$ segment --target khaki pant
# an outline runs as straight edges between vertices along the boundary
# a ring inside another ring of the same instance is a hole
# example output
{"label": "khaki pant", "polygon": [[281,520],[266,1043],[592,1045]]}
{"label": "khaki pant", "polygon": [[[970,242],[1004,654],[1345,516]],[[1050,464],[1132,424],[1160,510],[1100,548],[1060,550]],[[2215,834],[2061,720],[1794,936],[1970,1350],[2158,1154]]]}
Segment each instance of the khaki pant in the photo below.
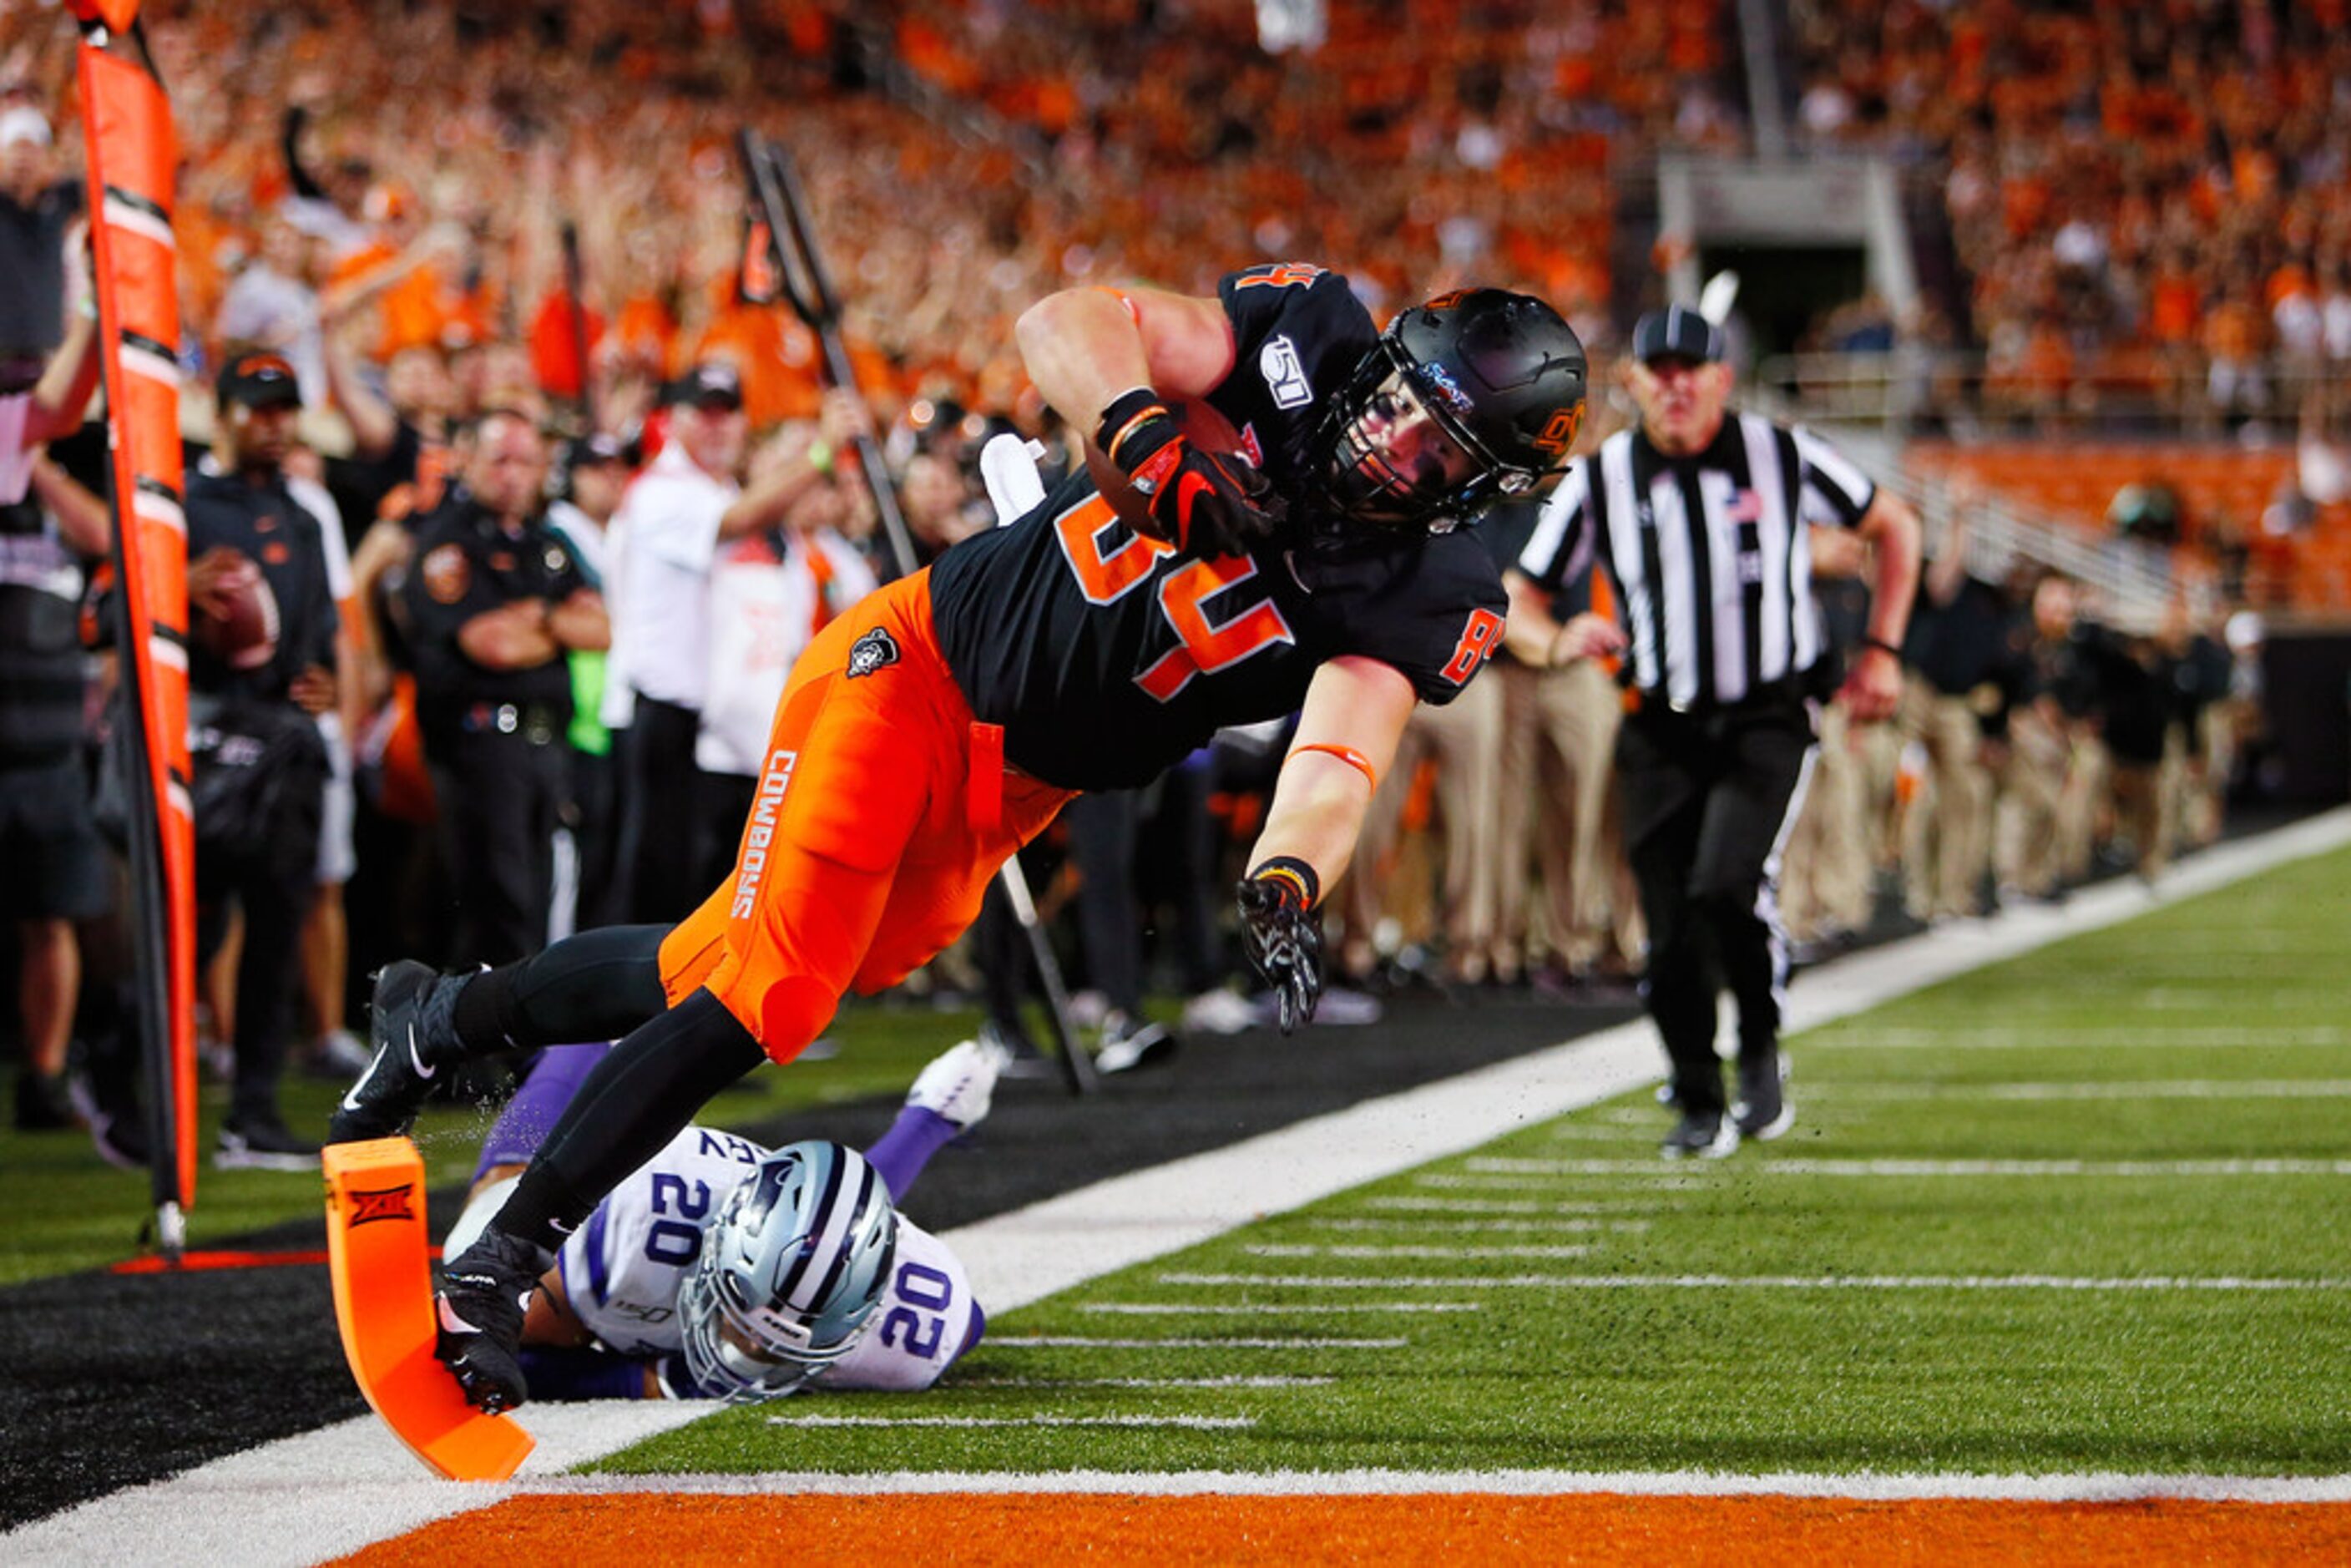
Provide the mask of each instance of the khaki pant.
{"label": "khaki pant", "polygon": [[2011,716],[2009,756],[2001,773],[1995,818],[1994,868],[1999,885],[2034,897],[2047,897],[2058,891],[2062,879],[2059,823],[2072,748],[2062,718],[2027,706]]}
{"label": "khaki pant", "polygon": [[2068,721],[2068,762],[2058,810],[2057,843],[2061,875],[2068,882],[2085,881],[2091,872],[2095,851],[2111,818],[2110,781],[2113,769],[2110,755],[2104,744],[2082,721]]}
{"label": "khaki pant", "polygon": [[1614,783],[1614,749],[1623,717],[1622,695],[1611,674],[1592,660],[1558,669],[1537,670],[1513,664],[1495,667],[1506,706],[1499,794],[1499,868],[1496,968],[1511,974],[1539,951],[1550,953],[1574,973],[1637,971],[1645,945],[1636,889],[1625,853]]}
{"label": "khaki pant", "polygon": [[1802,810],[1785,847],[1778,888],[1782,919],[1790,941],[1804,944],[1865,929],[1873,914],[1872,814],[1869,789],[1868,730],[1886,727],[1854,727],[1843,703],[1832,703],[1821,713],[1819,750]]}
{"label": "khaki pant", "polygon": [[1403,818],[1415,774],[1424,759],[1435,759],[1436,810],[1440,822],[1443,908],[1438,917],[1452,977],[1475,982],[1488,976],[1496,931],[1499,781],[1504,729],[1504,702],[1500,685],[1489,670],[1472,682],[1447,706],[1418,706],[1399,746],[1395,763],[1374,796],[1355,859],[1357,870],[1342,887],[1343,960],[1351,972],[1366,968],[1376,950],[1375,936],[1381,918],[1406,901],[1397,878],[1404,863]]}
{"label": "khaki pant", "polygon": [[1980,913],[1980,885],[1991,856],[1992,782],[1981,761],[1981,724],[1965,697],[1942,695],[1916,674],[1907,680],[1896,720],[1906,738],[1918,740],[1928,762],[1919,795],[1906,816],[1902,853],[1907,903],[1912,914],[1925,919]]}

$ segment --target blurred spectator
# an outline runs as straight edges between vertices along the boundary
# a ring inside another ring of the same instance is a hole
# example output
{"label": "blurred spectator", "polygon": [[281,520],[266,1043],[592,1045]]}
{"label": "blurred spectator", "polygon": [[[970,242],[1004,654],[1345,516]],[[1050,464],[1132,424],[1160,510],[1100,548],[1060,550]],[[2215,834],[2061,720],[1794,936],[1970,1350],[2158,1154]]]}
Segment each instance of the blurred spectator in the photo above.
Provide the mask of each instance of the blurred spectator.
{"label": "blurred spectator", "polygon": [[0,904],[14,923],[20,956],[17,996],[26,1060],[16,1079],[14,1120],[20,1132],[70,1126],[63,1075],[81,972],[74,922],[103,914],[111,880],[91,812],[85,727],[85,672],[78,621],[84,563],[106,555],[110,530],[103,505],[43,455],[42,444],[77,429],[98,376],[95,334],[88,318],[78,315],[63,348],[34,388],[0,395],[0,858],[12,869],[0,883]]}
{"label": "blurred spectator", "polygon": [[343,891],[357,869],[355,832],[356,800],[353,747],[369,707],[360,674],[362,612],[356,595],[350,548],[340,510],[327,486],[299,469],[319,470],[316,453],[298,452],[290,456],[287,489],[318,523],[328,585],[336,614],[335,705],[315,716],[330,769],[322,796],[316,893],[302,928],[303,980],[300,993],[305,1065],[319,1075],[346,1083],[365,1069],[370,1052],[345,1026],[350,944]]}
{"label": "blurred spectator", "polygon": [[568,732],[573,713],[569,652],[609,646],[610,629],[602,600],[547,521],[542,491],[548,470],[547,445],[533,421],[503,410],[478,421],[464,498],[435,516],[417,539],[415,564],[403,589],[417,676],[418,711],[442,813],[442,840],[457,905],[456,960],[485,965],[511,962],[538,951],[549,940],[554,835],[569,790]]}
{"label": "blurred spectator", "polygon": [[[1821,710],[1817,755],[1798,816],[1786,843],[1780,909],[1795,959],[1813,960],[1863,936],[1873,920],[1875,899],[1876,843],[1872,752],[1895,745],[1889,725],[1856,725],[1843,699],[1833,697]],[[1842,671],[1859,649],[1867,623],[1866,550],[1856,537],[1842,529],[1813,525],[1808,533],[1814,597],[1822,612],[1822,632],[1835,669]]]}
{"label": "blurred spectator", "polygon": [[2013,630],[2022,676],[2009,715],[2007,756],[2000,772],[1993,832],[1993,867],[2001,899],[2051,900],[2059,894],[2064,866],[2061,850],[2068,774],[2076,743],[2075,731],[2086,716],[2092,696],[2072,640],[2075,592],[2069,580],[2045,573],[2027,588],[2026,614]]}
{"label": "blurred spectator", "polygon": [[[707,610],[709,668],[694,762],[704,781],[698,810],[705,821],[736,826],[748,820],[768,754],[768,737],[792,664],[820,630],[879,585],[872,567],[841,531],[851,516],[853,481],[836,468],[833,447],[812,421],[786,426],[758,455],[740,504],[757,509],[756,527],[720,544],[710,580]],[[695,881],[705,892],[726,880],[739,844],[717,831]],[[845,437],[849,424],[844,413],[833,426]]]}
{"label": "blurred spectator", "polygon": [[0,276],[9,282],[0,292],[0,397],[23,392],[38,381],[52,352],[65,340],[66,273],[68,234],[83,213],[84,198],[80,181],[57,175],[49,122],[39,110],[21,101],[0,101]]}
{"label": "blurred spectator", "polygon": [[259,251],[230,285],[211,330],[219,340],[277,350],[295,367],[305,405],[316,408],[328,397],[325,344],[318,286],[325,274],[316,241],[281,214],[270,214],[261,221]]}
{"label": "blurred spectator", "polygon": [[[303,920],[315,897],[327,757],[315,719],[336,706],[336,613],[318,521],[288,488],[286,470],[302,396],[293,366],[273,352],[231,354],[219,378],[214,472],[199,472],[189,483],[187,503],[191,628],[191,727],[195,762],[199,963],[208,963],[226,936],[232,903],[243,915],[243,937],[235,980],[235,1063],[231,1104],[215,1158],[220,1166],[316,1171],[317,1145],[288,1132],[277,1109],[277,1086],[292,1027]],[[202,621],[235,628],[234,601],[264,591],[276,606],[275,641],[214,652]]]}
{"label": "blurred spectator", "polygon": [[718,544],[753,530],[755,515],[734,510],[747,434],[740,379],[729,364],[711,361],[694,369],[669,389],[667,444],[624,493],[608,543],[615,618],[605,717],[626,735],[622,741],[620,857],[631,920],[673,922],[684,916],[714,883],[702,876],[712,857],[702,839],[713,831],[699,814],[699,771],[691,765],[709,674],[709,580]]}
{"label": "blurred spectator", "polygon": [[[618,833],[617,781],[611,734],[601,713],[609,664],[609,649],[576,648],[568,653],[574,711],[569,730],[572,819],[569,824],[578,890],[571,915],[579,929],[616,922],[621,913],[612,906]],[[608,569],[607,531],[628,480],[627,448],[614,436],[598,434],[569,444],[558,465],[558,497],[548,507],[549,525],[580,566],[586,583],[602,592]]]}
{"label": "blurred spectator", "polygon": [[1921,920],[1941,920],[1983,914],[1982,887],[1991,867],[1995,774],[2004,763],[2010,694],[2022,685],[2022,672],[2011,660],[2011,632],[2015,613],[2001,587],[1970,571],[1970,512],[1980,497],[1956,496],[1937,552],[1925,571],[1905,647],[1906,685],[1896,723],[1906,742],[1922,747],[1926,762],[1919,793],[1906,811],[1902,858],[1908,911]]}

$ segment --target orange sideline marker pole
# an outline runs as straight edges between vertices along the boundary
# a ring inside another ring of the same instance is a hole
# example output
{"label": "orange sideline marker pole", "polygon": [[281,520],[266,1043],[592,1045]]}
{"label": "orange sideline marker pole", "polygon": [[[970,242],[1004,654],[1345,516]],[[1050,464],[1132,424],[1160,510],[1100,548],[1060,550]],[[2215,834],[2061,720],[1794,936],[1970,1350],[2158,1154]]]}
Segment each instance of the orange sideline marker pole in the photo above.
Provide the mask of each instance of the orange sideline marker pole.
{"label": "orange sideline marker pole", "polygon": [[500,1480],[510,1477],[535,1446],[531,1435],[511,1417],[485,1416],[467,1404],[455,1378],[434,1359],[435,1329],[430,1276],[422,1155],[411,1139],[397,1137],[329,1146],[324,1152],[329,1264],[338,1326],[350,1371],[370,1405],[408,1448],[438,1476],[457,1480]]}

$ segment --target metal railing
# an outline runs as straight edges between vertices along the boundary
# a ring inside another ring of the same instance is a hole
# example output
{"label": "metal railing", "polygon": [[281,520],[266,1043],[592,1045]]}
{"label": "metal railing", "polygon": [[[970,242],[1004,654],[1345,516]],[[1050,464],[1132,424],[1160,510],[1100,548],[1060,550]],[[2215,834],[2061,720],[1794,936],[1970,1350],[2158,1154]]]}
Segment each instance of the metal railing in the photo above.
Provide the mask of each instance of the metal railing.
{"label": "metal railing", "polygon": [[2252,425],[2283,438],[2307,409],[2330,413],[2351,404],[2351,366],[2269,355],[2215,375],[2211,361],[2199,353],[2134,365],[2095,359],[2060,377],[1995,366],[1984,352],[1898,344],[1887,351],[1767,355],[1755,368],[1754,380],[1805,421],[1876,424],[1902,432],[1933,426],[1960,438],[2054,432],[2202,439]]}
{"label": "metal railing", "polygon": [[2171,551],[2143,541],[2086,532],[2079,524],[2013,497],[1973,488],[1961,501],[1961,489],[1947,474],[1927,471],[1909,461],[1902,431],[1885,422],[1848,421],[1821,415],[1764,383],[1746,389],[1744,405],[1775,419],[1803,422],[1818,429],[1881,485],[1918,511],[1930,556],[1941,548],[1957,506],[1968,507],[1967,560],[1970,574],[1990,583],[2007,580],[2020,564],[2063,572],[2091,591],[2098,618],[2125,631],[2152,634],[2176,602],[2201,624],[2220,610],[2218,585],[2208,572],[2186,567]]}

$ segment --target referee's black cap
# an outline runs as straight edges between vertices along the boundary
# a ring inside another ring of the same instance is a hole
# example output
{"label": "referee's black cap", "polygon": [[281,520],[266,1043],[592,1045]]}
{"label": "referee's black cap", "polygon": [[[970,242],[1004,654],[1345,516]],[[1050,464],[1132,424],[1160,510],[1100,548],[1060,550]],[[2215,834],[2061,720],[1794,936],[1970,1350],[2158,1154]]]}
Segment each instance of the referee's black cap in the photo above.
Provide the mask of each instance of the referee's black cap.
{"label": "referee's black cap", "polygon": [[1722,361],[1726,351],[1725,335],[1720,326],[1709,321],[1695,308],[1677,305],[1643,315],[1635,327],[1632,341],[1634,358],[1644,362],[1663,358],[1678,358],[1701,364]]}

